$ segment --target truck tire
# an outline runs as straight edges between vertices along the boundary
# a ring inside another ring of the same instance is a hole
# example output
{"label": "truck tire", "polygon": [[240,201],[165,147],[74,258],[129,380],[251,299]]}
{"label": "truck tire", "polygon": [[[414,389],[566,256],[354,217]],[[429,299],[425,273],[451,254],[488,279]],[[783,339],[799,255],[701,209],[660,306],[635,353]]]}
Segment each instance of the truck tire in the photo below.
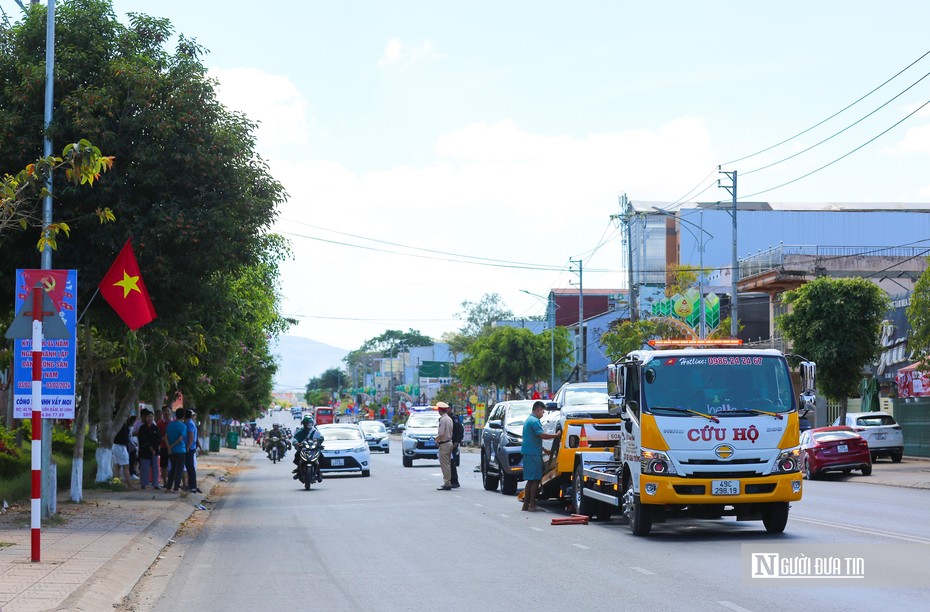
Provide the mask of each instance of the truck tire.
{"label": "truck tire", "polygon": [[485,491],[497,491],[499,481],[498,477],[493,476],[488,473],[488,469],[487,460],[482,452],[481,467],[482,480]]}
{"label": "truck tire", "polygon": [[653,521],[652,508],[647,505],[641,504],[639,497],[634,494],[632,483],[632,477],[624,486],[623,505],[624,513],[634,536],[646,536],[650,533]]}
{"label": "truck tire", "polygon": [[773,502],[766,505],[762,511],[762,518],[765,528],[768,533],[782,533],[785,529],[788,518],[789,510],[789,506],[788,502]]}
{"label": "truck tire", "polygon": [[410,457],[404,456],[402,459],[403,467],[408,468],[412,467],[412,460]]}
{"label": "truck tire", "polygon": [[609,521],[612,517],[616,507],[604,501],[598,501],[595,513],[595,518],[599,521]]}
{"label": "truck tire", "polygon": [[501,476],[501,492],[505,495],[514,495],[517,493],[518,479],[517,477],[503,473]]}
{"label": "truck tire", "polygon": [[583,466],[579,463],[574,469],[572,481],[572,507],[574,513],[585,515],[590,517],[594,515],[596,505],[598,504],[597,500],[583,496],[582,492],[583,486]]}

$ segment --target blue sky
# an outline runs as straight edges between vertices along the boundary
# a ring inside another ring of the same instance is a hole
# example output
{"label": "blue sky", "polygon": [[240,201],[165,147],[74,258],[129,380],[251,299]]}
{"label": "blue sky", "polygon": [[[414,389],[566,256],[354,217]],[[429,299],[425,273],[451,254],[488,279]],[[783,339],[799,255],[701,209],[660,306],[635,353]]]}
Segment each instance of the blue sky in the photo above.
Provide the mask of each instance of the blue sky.
{"label": "blue sky", "polygon": [[[244,2],[116,0],[114,7],[120,17],[133,10],[171,19],[176,29],[210,49],[204,61],[221,83],[220,99],[260,122],[259,151],[290,193],[276,228],[292,241],[295,258],[283,267],[284,312],[301,320],[291,333],[351,350],[386,329],[417,329],[435,338],[460,326],[453,317],[464,300],[478,301],[484,293],[499,293],[518,317],[543,313],[545,303],[519,291],[541,294],[579,281],[568,269],[569,259],[583,259],[585,287],[623,287],[619,233],[610,219],[621,193],[638,200],[676,201],[698,185],[701,201],[730,197],[714,185],[717,166],[766,148],[812,126],[861,97],[929,50],[930,3],[909,1],[645,2]],[[810,177],[751,200],[930,202],[930,109],[929,105],[872,144]],[[754,174],[750,171],[803,150],[860,119],[930,71],[930,55],[888,85],[833,120],[771,151],[724,167],[740,171],[740,193],[748,195],[790,181],[851,151],[930,100],[930,76],[850,130],[795,158]],[[446,253],[534,264],[543,270],[452,262]],[[11,0],[0,0],[8,14],[18,10]]]}

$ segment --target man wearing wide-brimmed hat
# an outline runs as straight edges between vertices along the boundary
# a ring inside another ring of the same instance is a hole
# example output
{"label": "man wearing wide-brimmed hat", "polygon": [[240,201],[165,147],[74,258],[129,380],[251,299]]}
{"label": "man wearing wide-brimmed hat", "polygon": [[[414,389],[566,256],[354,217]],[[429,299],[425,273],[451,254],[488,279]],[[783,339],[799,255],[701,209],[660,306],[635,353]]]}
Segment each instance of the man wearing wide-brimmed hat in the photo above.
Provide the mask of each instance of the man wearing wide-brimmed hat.
{"label": "man wearing wide-brimmed hat", "polygon": [[443,478],[443,485],[436,490],[452,491],[451,468],[451,460],[453,448],[452,440],[453,426],[452,420],[449,414],[450,406],[444,402],[437,402],[436,407],[440,414],[438,430],[436,438],[436,442],[438,446],[438,455]]}

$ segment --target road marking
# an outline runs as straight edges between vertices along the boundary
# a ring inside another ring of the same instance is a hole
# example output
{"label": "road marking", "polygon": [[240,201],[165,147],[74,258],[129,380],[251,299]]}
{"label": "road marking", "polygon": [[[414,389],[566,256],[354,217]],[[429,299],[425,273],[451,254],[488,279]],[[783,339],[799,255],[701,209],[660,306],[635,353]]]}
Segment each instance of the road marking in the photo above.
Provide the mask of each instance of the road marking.
{"label": "road marking", "polygon": [[378,501],[378,499],[376,498],[359,498],[357,499],[347,499],[343,501],[348,502],[363,502],[374,501]]}
{"label": "road marking", "polygon": [[543,530],[543,529],[538,527],[532,526],[529,528],[535,531],[542,532]]}
{"label": "road marking", "polygon": [[930,544],[930,538],[912,535],[897,533],[885,530],[833,523],[828,521],[808,518],[795,517],[791,517],[791,520],[840,529],[857,532],[865,534],[887,537],[902,540]]}
{"label": "road marking", "polygon": [[499,514],[500,517],[505,518],[510,518],[510,516],[505,514]]}
{"label": "road marking", "polygon": [[644,568],[638,567],[631,567],[629,568],[644,575],[655,575],[655,573],[651,571]]}
{"label": "road marking", "polygon": [[716,603],[735,612],[752,612],[747,609],[737,605],[731,602],[723,600]]}
{"label": "road marking", "polygon": [[479,503],[474,503],[474,506],[479,507],[484,507],[484,505]]}
{"label": "road marking", "polygon": [[590,547],[586,546],[582,544],[577,543],[573,543],[572,545],[583,550],[590,550]]}

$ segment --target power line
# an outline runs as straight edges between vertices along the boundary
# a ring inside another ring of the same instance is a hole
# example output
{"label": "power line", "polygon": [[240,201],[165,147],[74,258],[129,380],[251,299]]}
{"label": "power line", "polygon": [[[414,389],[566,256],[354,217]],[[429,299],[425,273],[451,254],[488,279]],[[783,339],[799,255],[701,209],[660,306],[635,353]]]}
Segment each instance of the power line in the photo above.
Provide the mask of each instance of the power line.
{"label": "power line", "polygon": [[[466,259],[455,259],[451,257],[471,258],[471,256],[447,253],[450,257],[434,257],[412,253],[407,253],[374,247],[326,239],[294,232],[280,232],[284,235],[292,236],[325,243],[354,248],[410,257],[471,265],[477,265],[489,267],[530,270],[535,271],[554,271],[559,272],[564,268],[552,265],[525,263],[505,263],[498,260],[487,261],[483,258],[473,257],[474,261],[470,261]],[[588,272],[607,273],[616,273],[620,270],[606,269],[589,269]],[[417,247],[405,247],[415,249]]]}
{"label": "power line", "polygon": [[838,162],[873,142],[905,121],[928,105],[930,101],[929,99],[925,103],[883,131],[867,141],[841,156],[828,163],[821,166],[803,175],[770,188],[746,195],[740,197],[739,199],[749,198],[778,189],[801,180],[810,176]]}
{"label": "power line", "polygon": [[743,177],[772,167],[801,155],[815,148],[854,127],[886,106],[908,91],[930,75],[930,71],[919,79],[880,106],[851,124],[816,143],[804,149],[784,158],[755,169],[740,173]]}
{"label": "power line", "polygon": [[930,54],[929,50],[884,82],[845,107],[825,119],[802,131],[788,138],[777,143],[748,155],[720,164],[724,166],[729,166],[764,153],[789,142],[803,135],[836,117],[874,93],[889,83]]}

